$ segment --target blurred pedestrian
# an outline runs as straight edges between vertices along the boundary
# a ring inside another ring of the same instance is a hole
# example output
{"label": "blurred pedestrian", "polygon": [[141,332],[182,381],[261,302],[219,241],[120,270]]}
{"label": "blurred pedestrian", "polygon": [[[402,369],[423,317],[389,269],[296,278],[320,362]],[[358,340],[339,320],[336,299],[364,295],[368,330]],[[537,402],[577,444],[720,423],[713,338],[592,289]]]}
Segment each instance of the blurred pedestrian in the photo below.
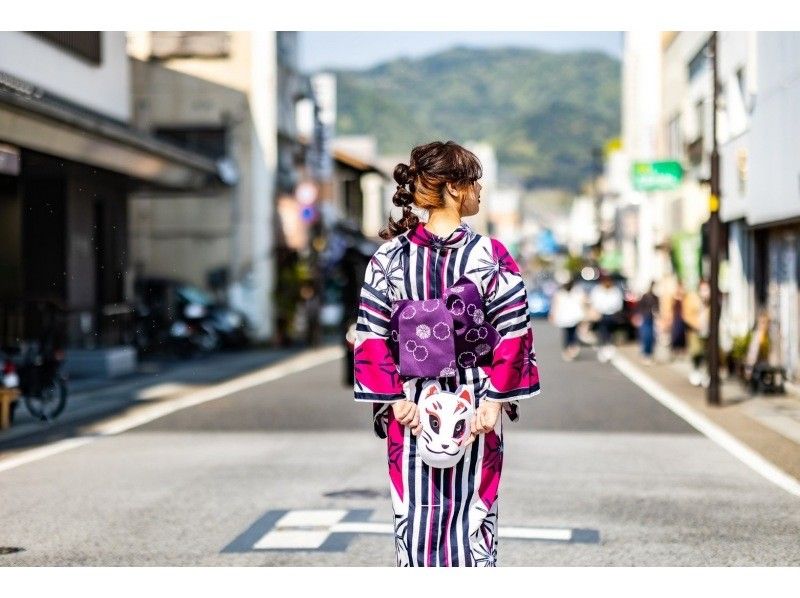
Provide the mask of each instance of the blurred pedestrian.
{"label": "blurred pedestrian", "polygon": [[684,287],[680,279],[678,279],[675,290],[672,297],[670,335],[670,347],[673,357],[681,355],[686,351],[686,324],[683,317],[683,304],[686,294]]}
{"label": "blurred pedestrian", "polygon": [[598,328],[599,340],[598,359],[602,362],[607,362],[613,355],[614,350],[611,341],[612,334],[615,328],[616,316],[623,308],[623,296],[621,291],[613,282],[612,278],[607,274],[603,274],[599,284],[591,291],[590,298],[591,307],[599,314]]}
{"label": "blurred pedestrian", "polygon": [[653,352],[655,340],[655,319],[659,313],[659,300],[654,291],[654,283],[651,282],[648,290],[640,299],[637,306],[637,309],[640,319],[639,333],[643,358],[643,362],[647,365],[653,364]]}
{"label": "blurred pedestrian", "polygon": [[692,366],[689,378],[690,383],[695,386],[707,386],[709,377],[707,372],[702,372],[701,367],[706,360],[707,340],[708,336],[710,309],[710,287],[706,279],[701,279],[696,291],[688,293],[683,303],[683,318],[687,327],[687,341],[688,351]]}
{"label": "blurred pedestrian", "polygon": [[573,280],[569,280],[557,291],[553,298],[553,304],[549,316],[550,322],[562,330],[562,360],[571,361],[575,359],[579,353],[580,349],[576,331],[578,325],[584,320],[583,294],[574,284]]}

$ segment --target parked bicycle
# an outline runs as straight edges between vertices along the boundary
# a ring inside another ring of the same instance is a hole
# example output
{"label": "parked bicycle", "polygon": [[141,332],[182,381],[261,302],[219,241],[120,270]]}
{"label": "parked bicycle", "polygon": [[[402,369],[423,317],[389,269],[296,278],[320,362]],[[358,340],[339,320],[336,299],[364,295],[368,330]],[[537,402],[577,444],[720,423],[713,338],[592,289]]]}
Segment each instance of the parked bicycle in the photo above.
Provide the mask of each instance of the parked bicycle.
{"label": "parked bicycle", "polygon": [[[33,417],[42,421],[52,421],[64,411],[68,397],[67,379],[63,372],[65,354],[63,348],[64,311],[47,301],[27,301],[13,303],[7,302],[2,305],[2,347],[0,354],[0,365],[2,369],[0,384],[10,388],[18,388],[24,404]],[[12,405],[11,421],[19,401]]]}

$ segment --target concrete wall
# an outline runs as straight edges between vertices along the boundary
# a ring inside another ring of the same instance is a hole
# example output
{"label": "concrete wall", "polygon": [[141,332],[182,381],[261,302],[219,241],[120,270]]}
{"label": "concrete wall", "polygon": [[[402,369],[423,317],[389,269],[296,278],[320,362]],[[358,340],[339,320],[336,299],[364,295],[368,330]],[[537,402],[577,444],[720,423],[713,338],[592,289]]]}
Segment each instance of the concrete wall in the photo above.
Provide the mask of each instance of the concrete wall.
{"label": "concrete wall", "polygon": [[[227,124],[229,132],[228,151],[237,164],[240,175],[239,182],[229,194],[194,199],[194,208],[188,210],[179,203],[173,208],[189,219],[183,220],[168,207],[153,203],[132,214],[132,219],[155,218],[169,228],[149,233],[150,237],[163,233],[172,234],[176,259],[195,261],[184,270],[195,278],[200,277],[200,262],[207,268],[220,265],[227,251],[232,281],[228,294],[232,305],[244,311],[255,326],[257,336],[265,341],[272,333],[274,316],[271,298],[274,284],[274,262],[272,249],[274,245],[275,189],[278,161],[277,128],[278,124],[277,45],[276,32],[231,32],[230,55],[224,58],[176,58],[163,61],[161,67],[149,69],[146,64],[142,81],[137,67],[137,89],[162,88],[163,94],[149,97],[146,109],[150,112],[136,121],[144,126],[183,124]],[[129,34],[131,56],[141,58],[148,57],[150,32],[133,32]],[[150,250],[158,255],[169,251],[167,242],[156,241]],[[197,249],[200,238],[204,238],[204,255],[193,254],[192,248]],[[227,250],[223,238],[227,231],[229,240]],[[146,250],[140,237],[140,253]]]}
{"label": "concrete wall", "polygon": [[[719,112],[719,125],[718,138],[721,168],[720,173],[721,195],[720,215],[723,221],[729,221],[745,217],[750,200],[747,180],[751,147],[750,133],[752,100],[755,89],[757,74],[754,63],[757,38],[757,32],[719,32],[719,79],[723,86],[722,100]],[[744,75],[745,89],[740,89],[737,73],[740,69]]]}
{"label": "concrete wall", "polygon": [[[235,189],[213,194],[181,194],[149,192],[132,195],[129,208],[131,231],[131,261],[142,274],[177,277],[201,286],[206,286],[208,270],[232,266],[235,242],[241,243],[234,233],[235,200],[237,193]],[[228,128],[230,153],[240,167],[241,176],[245,179],[250,176],[249,170],[241,171],[241,165],[248,165],[250,156],[249,133],[251,126],[247,97],[244,92],[168,68],[156,62],[144,62],[131,58],[132,74],[136,111],[134,117],[137,126],[151,131],[161,126],[216,126]]]}
{"label": "concrete wall", "polygon": [[182,279],[202,287],[206,287],[209,270],[230,265],[230,197],[223,195],[208,196],[164,197],[142,197],[131,199],[129,206],[131,264],[142,274]]}
{"label": "concrete wall", "polygon": [[751,142],[752,152],[749,171],[751,201],[748,208],[748,219],[751,224],[760,224],[800,216],[800,152],[797,147],[800,136],[800,33],[764,32],[758,34],[757,60],[758,78],[758,90],[751,122]]}
{"label": "concrete wall", "polygon": [[105,31],[101,33],[101,65],[94,65],[43,40],[23,32],[0,32],[0,70],[10,74],[81,105],[120,120],[127,121],[130,117],[130,89],[125,32]]}

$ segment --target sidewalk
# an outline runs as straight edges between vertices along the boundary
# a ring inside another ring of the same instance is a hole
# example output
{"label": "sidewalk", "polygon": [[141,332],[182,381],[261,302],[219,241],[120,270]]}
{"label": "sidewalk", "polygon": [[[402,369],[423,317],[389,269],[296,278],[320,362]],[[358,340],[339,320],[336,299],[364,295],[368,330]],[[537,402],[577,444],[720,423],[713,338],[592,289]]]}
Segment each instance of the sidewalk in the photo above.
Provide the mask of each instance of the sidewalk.
{"label": "sidewalk", "polygon": [[191,392],[200,387],[214,384],[236,376],[254,371],[301,352],[307,347],[299,347],[276,349],[255,349],[233,352],[221,352],[206,356],[181,361],[155,360],[141,362],[136,373],[119,378],[70,380],[67,405],[61,415],[52,423],[42,422],[33,418],[22,403],[18,406],[12,427],[0,432],[0,452],[37,445],[54,439],[73,436],[78,427],[127,410],[144,403],[174,399]]}
{"label": "sidewalk", "polygon": [[642,364],[638,344],[629,344],[617,347],[618,355],[627,361],[626,365],[644,379],[648,378],[667,389],[688,407],[708,419],[787,474],[800,481],[800,396],[793,385],[787,385],[787,395],[775,395],[751,396],[737,379],[721,380],[721,405],[716,407],[707,405],[705,388],[692,386],[687,378],[691,367],[687,359],[673,362],[657,362],[650,366]]}

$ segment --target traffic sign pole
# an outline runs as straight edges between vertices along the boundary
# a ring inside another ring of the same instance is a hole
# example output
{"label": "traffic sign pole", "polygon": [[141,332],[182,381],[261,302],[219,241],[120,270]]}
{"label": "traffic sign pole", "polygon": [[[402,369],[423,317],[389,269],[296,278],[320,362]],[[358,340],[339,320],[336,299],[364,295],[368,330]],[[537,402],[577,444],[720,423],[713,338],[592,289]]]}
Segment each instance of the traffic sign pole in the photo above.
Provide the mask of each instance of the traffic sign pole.
{"label": "traffic sign pole", "polygon": [[711,405],[721,405],[719,372],[720,360],[719,338],[720,298],[719,280],[720,224],[719,209],[720,199],[719,155],[717,141],[717,110],[719,90],[718,77],[718,36],[716,31],[711,35],[710,46],[712,64],[713,94],[712,108],[713,112],[712,121],[711,186],[709,225],[709,236],[710,270],[709,280],[710,294],[708,344],[707,350],[708,362],[709,385],[707,391],[707,402]]}

